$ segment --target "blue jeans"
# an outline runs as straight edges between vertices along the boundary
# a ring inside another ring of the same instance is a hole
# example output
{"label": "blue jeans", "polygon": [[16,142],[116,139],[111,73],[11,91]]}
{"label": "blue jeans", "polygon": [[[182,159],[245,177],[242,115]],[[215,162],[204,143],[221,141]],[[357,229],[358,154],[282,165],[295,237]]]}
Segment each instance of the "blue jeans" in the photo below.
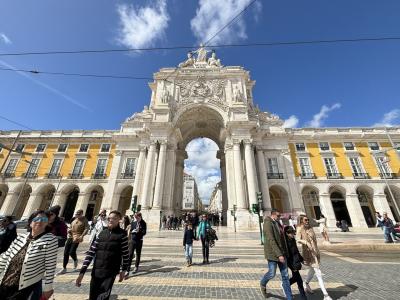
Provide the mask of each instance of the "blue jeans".
{"label": "blue jeans", "polygon": [[279,267],[282,279],[282,283],[283,287],[286,297],[287,300],[293,300],[292,295],[289,278],[288,272],[288,268],[286,262],[284,263],[268,260],[268,272],[264,274],[260,282],[261,285],[265,287],[269,281],[275,277],[276,273],[277,266]]}
{"label": "blue jeans", "polygon": [[191,262],[192,261],[193,249],[193,245],[191,244],[186,244],[185,247],[185,256],[186,260]]}

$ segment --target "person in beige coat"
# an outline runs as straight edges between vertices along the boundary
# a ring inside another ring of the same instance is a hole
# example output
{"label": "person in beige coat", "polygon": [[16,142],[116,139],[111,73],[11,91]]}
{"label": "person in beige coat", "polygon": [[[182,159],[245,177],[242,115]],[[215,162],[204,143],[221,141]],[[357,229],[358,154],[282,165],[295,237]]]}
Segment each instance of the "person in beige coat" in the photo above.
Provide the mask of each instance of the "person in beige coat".
{"label": "person in beige coat", "polygon": [[309,285],[309,283],[315,274],[318,280],[321,290],[324,295],[324,300],[333,300],[328,294],[325,287],[322,277],[322,273],[320,269],[320,252],[318,247],[315,233],[312,227],[309,223],[309,218],[303,215],[299,217],[299,221],[297,229],[297,242],[301,245],[302,251],[302,255],[304,259],[304,265],[308,266],[309,270],[308,274],[304,283],[304,288],[307,292],[312,294],[313,292]]}

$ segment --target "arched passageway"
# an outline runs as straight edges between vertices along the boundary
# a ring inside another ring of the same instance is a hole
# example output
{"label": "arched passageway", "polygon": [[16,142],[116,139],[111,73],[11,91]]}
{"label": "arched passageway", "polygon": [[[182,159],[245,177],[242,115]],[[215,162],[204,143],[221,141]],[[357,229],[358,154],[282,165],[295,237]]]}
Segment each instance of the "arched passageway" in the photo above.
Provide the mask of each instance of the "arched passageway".
{"label": "arched passageway", "polygon": [[314,219],[319,219],[321,214],[321,210],[319,200],[319,190],[316,188],[311,186],[307,186],[303,188],[302,193],[302,197],[305,209],[305,211],[306,215]]}
{"label": "arched passageway", "polygon": [[4,202],[8,192],[8,186],[5,184],[0,184],[0,210]]}
{"label": "arched passageway", "polygon": [[[400,207],[400,188],[396,186],[392,185],[390,185],[390,191],[388,187],[385,187],[384,192],[386,196],[390,209],[394,218],[396,222],[400,222],[400,212],[396,209]],[[397,205],[397,208],[396,208],[395,201]],[[390,192],[391,190],[391,194]]]}
{"label": "arched passageway", "polygon": [[100,210],[104,192],[103,188],[100,186],[94,186],[87,192],[88,194],[88,202],[85,213],[85,216],[88,220],[92,220],[94,216],[98,215]]}
{"label": "arched passageway", "polygon": [[366,186],[359,186],[356,191],[361,207],[365,220],[369,228],[370,227],[375,227],[376,222],[375,213],[375,208],[373,202],[373,191],[370,187]]}
{"label": "arched passageway", "polygon": [[344,192],[336,189],[333,189],[331,193],[330,194],[330,200],[331,200],[335,215],[336,220],[339,221],[345,220],[350,227],[352,225],[351,221],[347,207],[345,199]]}
{"label": "arched passageway", "polygon": [[56,191],[55,187],[51,184],[43,186],[39,191],[36,200],[38,203],[37,209],[44,210],[48,209],[50,207],[51,203],[52,202]]}
{"label": "arched passageway", "polygon": [[122,190],[119,201],[118,209],[124,216],[126,213],[126,211],[130,209],[131,201],[132,197],[133,187],[131,186],[127,186]]}
{"label": "arched passageway", "polygon": [[284,188],[280,186],[274,185],[275,186],[271,186],[269,190],[271,203],[272,208],[274,208],[281,212],[288,212],[289,208],[288,203],[289,199],[288,197],[288,193]]}
{"label": "arched passageway", "polygon": [[32,188],[30,185],[26,185],[24,184],[19,187],[14,191],[16,191],[16,195],[14,195],[15,203],[17,203],[17,204],[14,209],[12,214],[17,220],[21,219],[22,216],[32,192]]}
{"label": "arched passageway", "polygon": [[70,222],[74,214],[75,207],[79,196],[80,191],[78,187],[74,186],[69,191],[65,193],[65,204],[62,215],[66,222]]}

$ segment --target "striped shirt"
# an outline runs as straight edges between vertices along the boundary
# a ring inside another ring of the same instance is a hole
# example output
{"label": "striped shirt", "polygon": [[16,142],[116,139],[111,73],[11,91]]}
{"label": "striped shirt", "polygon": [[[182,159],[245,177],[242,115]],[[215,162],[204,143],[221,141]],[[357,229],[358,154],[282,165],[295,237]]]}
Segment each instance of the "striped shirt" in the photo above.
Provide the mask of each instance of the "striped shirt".
{"label": "striped shirt", "polygon": [[[49,291],[53,289],[53,282],[57,260],[57,247],[58,245],[56,237],[50,233],[46,233],[39,238],[31,240],[26,253],[21,271],[19,282],[19,290],[23,289],[32,285],[43,279],[44,281],[44,291]],[[29,232],[18,236],[9,247],[9,249],[0,256],[0,282],[2,282],[10,263],[12,259],[24,246],[28,242]]]}

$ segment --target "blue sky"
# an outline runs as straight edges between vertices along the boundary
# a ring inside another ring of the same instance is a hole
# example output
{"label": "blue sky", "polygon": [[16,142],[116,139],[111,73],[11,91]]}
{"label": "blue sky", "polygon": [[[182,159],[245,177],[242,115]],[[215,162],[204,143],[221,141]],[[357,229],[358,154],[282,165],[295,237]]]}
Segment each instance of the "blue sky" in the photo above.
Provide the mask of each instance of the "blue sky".
{"label": "blue sky", "polygon": [[[217,54],[224,65],[240,65],[248,69],[255,80],[254,98],[260,108],[279,115],[290,126],[314,126],[371,126],[375,124],[395,125],[400,123],[400,59],[400,41],[370,42],[217,49]],[[252,0],[201,1],[169,0],[123,1],[94,0],[90,1],[15,1],[0,1],[0,53],[61,50],[98,49],[121,49],[141,47],[163,47],[181,45],[195,46],[212,35]],[[35,129],[117,129],[123,120],[148,104],[150,93],[146,80],[120,80],[23,74],[0,70],[0,115]],[[400,37],[400,1],[337,0],[279,1],[258,0],[233,26],[229,27],[215,38],[211,44],[244,43],[389,37]],[[6,67],[55,72],[105,74],[151,77],[160,67],[175,66],[186,57],[186,50],[164,50],[147,52],[67,55],[17,56],[0,56],[0,67]],[[0,128],[4,130],[20,128],[16,125],[0,118]]]}

